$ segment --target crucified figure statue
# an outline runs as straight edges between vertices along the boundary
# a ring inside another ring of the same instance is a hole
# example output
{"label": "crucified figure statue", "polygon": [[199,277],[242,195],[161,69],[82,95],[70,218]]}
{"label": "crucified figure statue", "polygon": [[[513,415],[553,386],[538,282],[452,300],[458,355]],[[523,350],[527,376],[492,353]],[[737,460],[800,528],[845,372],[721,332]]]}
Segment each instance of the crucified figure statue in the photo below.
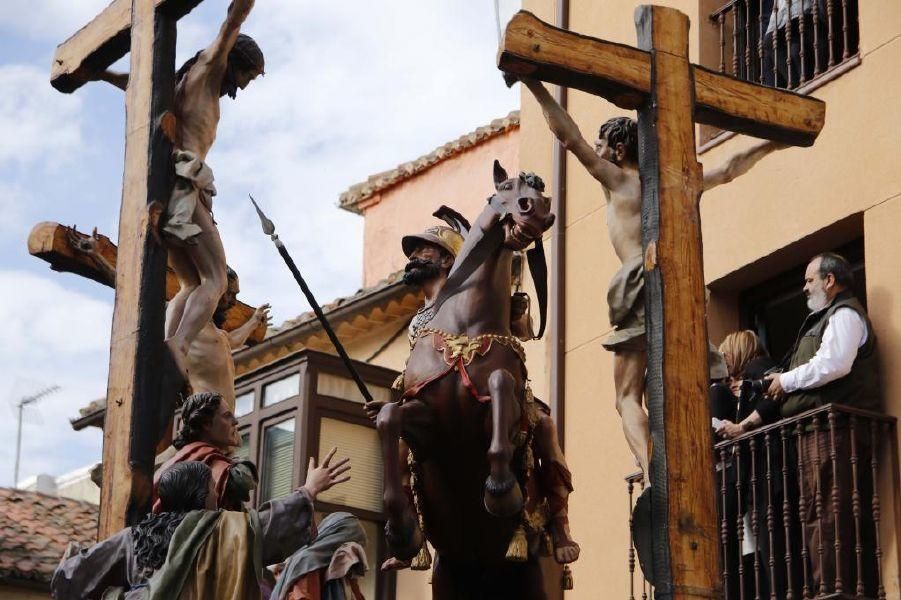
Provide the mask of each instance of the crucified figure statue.
{"label": "crucified figure statue", "polygon": [[[641,232],[641,182],[639,176],[637,122],[629,117],[616,117],[602,124],[593,145],[584,138],[573,119],[555,100],[540,82],[521,76],[520,81],[529,89],[539,103],[551,130],[564,147],[572,153],[601,185],[606,199],[608,235],[622,266],[610,282],[607,298],[610,321],[615,330],[601,344],[614,354],[614,382],[616,390],[616,407],[621,417],[626,440],[644,474],[649,474],[649,441],[648,418],[643,406],[647,358],[645,333],[643,260]],[[785,146],[769,141],[762,141],[736,154],[721,166],[704,174],[703,187],[705,191],[728,182],[746,173],[767,154]]]}
{"label": "crucified figure statue", "polygon": [[[187,61],[177,72],[173,113],[174,119],[166,129],[173,141],[176,182],[167,206],[161,231],[167,243],[169,264],[180,282],[180,292],[168,303],[166,319],[166,341],[178,366],[185,376],[189,377],[188,355],[191,344],[212,318],[220,298],[227,292],[226,262],[224,249],[212,213],[212,196],[216,194],[212,171],[204,161],[214,142],[220,117],[220,98],[225,95],[235,98],[238,89],[244,89],[253,79],[264,73],[264,56],[252,37],[240,33],[240,28],[254,5],[254,0],[234,0],[229,7],[226,19],[212,44]],[[107,71],[94,76],[124,90],[128,82],[128,74]]]}
{"label": "crucified figure statue", "polygon": [[[223,329],[227,313],[237,302],[237,296],[240,292],[239,277],[233,269],[226,267],[227,287],[217,304],[215,311],[189,346],[186,361],[189,376],[188,381],[192,393],[213,392],[221,396],[231,411],[235,409],[234,366],[232,351],[242,347],[253,332],[262,324],[271,325],[270,304],[261,305],[244,324],[231,331]],[[116,268],[97,249],[97,233],[96,228],[90,237],[84,237],[69,229],[68,241],[72,249],[88,257],[110,286],[115,286]]]}

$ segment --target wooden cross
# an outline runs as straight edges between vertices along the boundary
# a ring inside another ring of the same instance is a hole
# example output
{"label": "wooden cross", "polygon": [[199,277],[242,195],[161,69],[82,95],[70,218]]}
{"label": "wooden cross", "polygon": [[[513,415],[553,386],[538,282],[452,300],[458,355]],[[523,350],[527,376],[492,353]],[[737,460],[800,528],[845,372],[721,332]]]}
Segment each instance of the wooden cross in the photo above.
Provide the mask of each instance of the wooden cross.
{"label": "wooden cross", "polygon": [[653,451],[650,472],[654,526],[653,558],[657,599],[722,598],[718,547],[720,539],[715,501],[708,401],[707,339],[699,203],[703,178],[696,156],[695,121],[792,145],[811,146],[824,124],[825,106],[822,101],[746,82],[688,62],[689,18],[675,9],[640,5],[634,13],[640,49],[617,44],[555,28],[527,12],[519,12],[508,25],[497,60],[501,70],[596,94],[625,109],[638,109],[640,175],[642,184],[642,240],[644,251],[648,354],[647,395]]}
{"label": "wooden cross", "polygon": [[176,22],[202,0],[115,0],[93,20],[58,47],[52,63],[51,85],[68,94],[82,85],[89,73],[103,70],[130,51],[130,75],[126,98],[126,140],[124,174],[118,237],[120,248],[116,281],[116,296],[112,327],[106,416],[104,428],[103,479],[98,538],[102,539],[139,519],[150,510],[153,468],[164,366],[169,361],[163,345],[165,311],[166,249],[153,238],[150,208],[151,203],[167,204],[173,183],[170,142],[165,138],[160,124],[162,116],[171,108],[174,97]]}
{"label": "wooden cross", "polygon": [[[115,282],[111,283],[105,273],[101,272],[89,257],[73,249],[68,239],[70,235],[86,239],[88,235],[57,223],[49,222],[41,222],[34,226],[28,238],[28,248],[30,254],[47,262],[54,271],[73,273],[111,287],[115,287]],[[225,331],[231,332],[243,326],[254,314],[256,308],[243,302],[239,301],[225,312],[224,321],[219,327]],[[118,249],[107,236],[100,234],[97,238],[97,251],[114,270],[118,261]],[[165,294],[166,301],[171,300],[181,288],[173,269],[169,268],[166,273]],[[268,327],[264,324],[260,324],[247,339],[247,343],[252,345],[263,341]]]}

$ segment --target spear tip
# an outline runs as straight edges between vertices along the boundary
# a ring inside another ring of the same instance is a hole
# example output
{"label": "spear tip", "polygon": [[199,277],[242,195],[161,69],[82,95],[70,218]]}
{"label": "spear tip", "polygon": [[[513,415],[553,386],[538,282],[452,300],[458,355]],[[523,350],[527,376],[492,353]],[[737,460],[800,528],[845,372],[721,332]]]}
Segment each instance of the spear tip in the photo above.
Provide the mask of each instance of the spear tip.
{"label": "spear tip", "polygon": [[267,235],[273,235],[275,231],[274,223],[265,215],[251,194],[248,195],[255,209],[260,220],[263,232]]}

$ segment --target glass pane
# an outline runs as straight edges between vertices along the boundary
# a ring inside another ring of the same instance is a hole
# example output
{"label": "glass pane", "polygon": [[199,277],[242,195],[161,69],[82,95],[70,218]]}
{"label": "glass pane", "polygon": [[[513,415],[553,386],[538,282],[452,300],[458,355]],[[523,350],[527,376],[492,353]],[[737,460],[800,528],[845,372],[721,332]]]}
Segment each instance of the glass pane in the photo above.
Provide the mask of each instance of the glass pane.
{"label": "glass pane", "polygon": [[284,496],[290,493],[292,488],[295,422],[293,418],[266,428],[264,432],[264,443],[261,468],[263,483],[261,498],[263,501]]}
{"label": "glass pane", "polygon": [[236,417],[240,417],[250,413],[253,409],[254,395],[254,391],[248,392],[237,396],[235,403],[235,409],[234,413]]}
{"label": "glass pane", "polygon": [[[351,379],[327,373],[320,372],[317,377],[317,394],[343,399],[355,402],[363,403],[364,400],[355,382]],[[392,392],[389,388],[368,384],[367,386],[375,401],[389,402],[393,400]]]}
{"label": "glass pane", "polygon": [[382,509],[382,482],[383,468],[378,433],[374,428],[350,423],[330,418],[322,418],[320,422],[319,457],[324,457],[333,446],[338,448],[336,458],[350,457],[353,468],[351,480],[322,493],[318,498],[323,501],[345,506],[365,509],[380,513]]}
{"label": "glass pane", "polygon": [[267,407],[284,400],[298,395],[300,387],[300,377],[299,373],[295,373],[277,381],[268,384],[263,387],[263,395],[262,406]]}
{"label": "glass pane", "polygon": [[240,460],[245,460],[249,458],[250,450],[249,444],[250,434],[248,431],[247,433],[243,433],[240,437],[241,441],[241,445],[235,449],[233,455],[235,459]]}

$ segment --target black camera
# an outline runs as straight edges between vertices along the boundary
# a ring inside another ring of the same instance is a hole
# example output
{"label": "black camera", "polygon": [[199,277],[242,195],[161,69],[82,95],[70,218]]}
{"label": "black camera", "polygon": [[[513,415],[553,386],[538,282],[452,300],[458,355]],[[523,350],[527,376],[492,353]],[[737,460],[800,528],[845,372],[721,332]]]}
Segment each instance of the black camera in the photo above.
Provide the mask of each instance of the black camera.
{"label": "black camera", "polygon": [[748,379],[741,382],[741,391],[750,395],[765,395],[769,387],[769,382],[764,379]]}

